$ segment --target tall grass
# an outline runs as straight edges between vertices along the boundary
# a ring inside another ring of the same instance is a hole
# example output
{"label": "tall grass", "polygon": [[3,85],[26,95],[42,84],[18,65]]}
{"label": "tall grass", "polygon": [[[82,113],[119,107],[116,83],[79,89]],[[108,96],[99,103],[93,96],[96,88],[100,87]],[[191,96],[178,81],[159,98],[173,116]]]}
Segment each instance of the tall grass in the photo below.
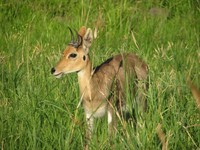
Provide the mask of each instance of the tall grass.
{"label": "tall grass", "polygon": [[[186,81],[188,76],[199,89],[200,77],[200,33],[199,29],[200,19],[200,4],[198,0],[191,1],[187,0],[177,1],[179,0],[135,1],[115,1],[111,0],[105,1],[69,1],[63,0],[41,1],[37,0],[29,1],[8,1],[2,0],[0,6],[0,113],[0,140],[2,149],[83,149],[84,144],[85,124],[83,108],[76,109],[79,99],[79,93],[76,75],[72,74],[66,76],[61,79],[56,79],[50,75],[50,69],[56,62],[69,41],[69,37],[68,26],[78,30],[83,24],[94,29],[98,19],[98,36],[91,48],[90,53],[93,63],[96,65],[112,55],[122,52],[135,52],[148,63],[150,70],[149,77],[150,81],[149,90],[147,94],[148,100],[148,111],[143,118],[139,119],[136,131],[131,124],[119,124],[117,134],[112,140],[111,145],[107,131],[106,117],[99,119],[95,122],[95,129],[93,139],[90,145],[92,149],[161,149],[161,143],[156,133],[156,127],[160,123],[165,134],[169,149],[200,149],[200,118],[199,112]],[[149,10],[152,8],[162,8],[161,13],[151,14]]]}

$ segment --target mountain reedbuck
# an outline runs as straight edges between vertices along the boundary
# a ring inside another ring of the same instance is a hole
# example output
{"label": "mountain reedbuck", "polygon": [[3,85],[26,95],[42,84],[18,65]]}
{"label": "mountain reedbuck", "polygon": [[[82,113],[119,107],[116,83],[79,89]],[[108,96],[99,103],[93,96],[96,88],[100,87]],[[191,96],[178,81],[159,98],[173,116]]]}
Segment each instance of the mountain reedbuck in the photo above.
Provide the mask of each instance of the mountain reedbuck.
{"label": "mountain reedbuck", "polygon": [[[127,90],[126,85],[130,86],[130,93],[137,93],[136,103],[139,107],[140,110],[145,111],[146,109],[147,101],[146,103],[145,93],[147,89],[146,80],[147,80],[148,68],[146,64],[139,57],[134,54],[130,53],[120,54],[110,58],[97,67],[93,68],[90,59],[89,54],[89,49],[91,45],[93,38],[93,34],[90,28],[86,29],[85,26],[81,27],[79,32],[76,32],[76,40],[74,40],[74,35],[71,29],[69,27],[71,34],[71,41],[65,50],[61,59],[54,68],[51,69],[51,72],[55,77],[60,78],[64,74],[76,72],[78,76],[78,81],[80,90],[80,94],[85,112],[88,128],[86,134],[87,138],[91,138],[91,133],[93,129],[93,124],[94,118],[101,117],[105,114],[109,115],[108,116],[108,120],[109,132],[112,133],[116,123],[116,113],[121,114],[124,109]],[[134,76],[134,80],[129,80],[129,78],[133,78]],[[132,82],[132,84],[128,83]]]}

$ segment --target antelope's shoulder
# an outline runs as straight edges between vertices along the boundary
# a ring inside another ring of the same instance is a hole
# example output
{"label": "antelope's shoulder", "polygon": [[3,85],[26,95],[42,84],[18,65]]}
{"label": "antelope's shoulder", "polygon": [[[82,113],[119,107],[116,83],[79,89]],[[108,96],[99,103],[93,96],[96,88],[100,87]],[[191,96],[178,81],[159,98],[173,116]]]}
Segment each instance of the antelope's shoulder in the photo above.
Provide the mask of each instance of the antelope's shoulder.
{"label": "antelope's shoulder", "polygon": [[101,64],[93,68],[94,74],[98,74],[96,73],[101,72],[99,71],[107,68],[111,65],[109,65],[111,61],[112,62],[113,61],[113,57],[111,57],[105,61]]}
{"label": "antelope's shoulder", "polygon": [[108,71],[110,69],[115,69],[122,66],[123,60],[123,54],[120,54],[116,55],[112,57],[109,58],[105,61],[99,65],[93,68],[95,74],[96,73],[97,73],[103,70],[107,70]]}

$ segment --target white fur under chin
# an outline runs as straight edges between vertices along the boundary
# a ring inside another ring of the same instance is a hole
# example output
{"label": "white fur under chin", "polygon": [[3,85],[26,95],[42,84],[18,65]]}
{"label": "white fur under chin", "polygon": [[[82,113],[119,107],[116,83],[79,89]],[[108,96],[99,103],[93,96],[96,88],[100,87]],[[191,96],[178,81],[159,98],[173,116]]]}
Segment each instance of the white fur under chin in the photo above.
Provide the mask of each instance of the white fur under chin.
{"label": "white fur under chin", "polygon": [[80,77],[84,77],[85,73],[85,70],[80,70],[78,73],[79,78]]}
{"label": "white fur under chin", "polygon": [[54,76],[57,78],[61,78],[63,74],[67,74],[71,73],[76,72],[76,70],[72,70],[74,71],[63,72],[55,74],[54,72]]}

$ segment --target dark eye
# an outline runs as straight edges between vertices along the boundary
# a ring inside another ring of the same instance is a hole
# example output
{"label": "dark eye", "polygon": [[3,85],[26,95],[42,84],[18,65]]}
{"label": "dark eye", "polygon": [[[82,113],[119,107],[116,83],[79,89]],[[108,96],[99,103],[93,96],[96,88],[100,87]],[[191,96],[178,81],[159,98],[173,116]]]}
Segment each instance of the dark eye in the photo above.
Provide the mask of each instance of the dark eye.
{"label": "dark eye", "polygon": [[74,58],[78,55],[74,53],[73,53],[69,55],[69,58]]}

